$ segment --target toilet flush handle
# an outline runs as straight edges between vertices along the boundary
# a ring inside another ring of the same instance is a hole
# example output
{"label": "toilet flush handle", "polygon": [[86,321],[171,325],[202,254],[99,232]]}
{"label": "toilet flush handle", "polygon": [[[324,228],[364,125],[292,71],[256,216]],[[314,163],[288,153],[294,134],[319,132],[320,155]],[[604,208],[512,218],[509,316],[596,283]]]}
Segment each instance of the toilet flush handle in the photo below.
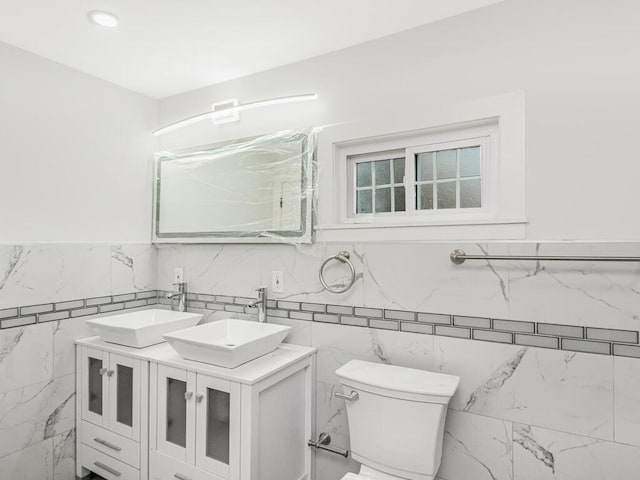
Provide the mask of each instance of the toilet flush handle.
{"label": "toilet flush handle", "polygon": [[338,398],[350,401],[354,401],[359,399],[359,392],[353,390],[348,394],[337,392],[335,392],[334,395],[337,399]]}

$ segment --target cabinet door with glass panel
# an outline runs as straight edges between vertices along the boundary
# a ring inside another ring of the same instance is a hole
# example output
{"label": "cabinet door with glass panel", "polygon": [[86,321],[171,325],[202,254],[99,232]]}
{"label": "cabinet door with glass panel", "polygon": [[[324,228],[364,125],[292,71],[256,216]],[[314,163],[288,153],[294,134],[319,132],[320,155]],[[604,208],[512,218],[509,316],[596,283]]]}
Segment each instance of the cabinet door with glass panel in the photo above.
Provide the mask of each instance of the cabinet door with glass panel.
{"label": "cabinet door with glass panel", "polygon": [[227,381],[198,374],[197,379],[196,404],[196,466],[226,479],[237,477],[239,472],[231,476],[230,465],[235,465],[239,463],[240,427],[240,385]]}
{"label": "cabinet door with glass panel", "polygon": [[140,393],[142,361],[133,358],[83,346],[80,353],[82,377],[81,410],[82,419],[136,441],[140,441]]}
{"label": "cabinet door with glass panel", "polygon": [[[152,389],[155,382],[157,393],[157,417],[156,422],[157,430],[156,447],[157,451],[180,461],[192,464],[195,462],[195,407],[194,396],[196,377],[196,373],[162,365],[158,365],[157,370],[157,381],[152,383]],[[151,401],[154,402],[154,396],[152,392]]]}
{"label": "cabinet door with glass panel", "polygon": [[232,472],[232,465],[239,465],[239,435],[240,431],[239,412],[240,386],[234,383],[168,366],[158,365],[156,386],[157,396],[152,398],[152,410],[155,401],[156,421],[156,435],[155,444],[157,452],[211,473],[220,478],[230,479],[237,478],[239,472]]}

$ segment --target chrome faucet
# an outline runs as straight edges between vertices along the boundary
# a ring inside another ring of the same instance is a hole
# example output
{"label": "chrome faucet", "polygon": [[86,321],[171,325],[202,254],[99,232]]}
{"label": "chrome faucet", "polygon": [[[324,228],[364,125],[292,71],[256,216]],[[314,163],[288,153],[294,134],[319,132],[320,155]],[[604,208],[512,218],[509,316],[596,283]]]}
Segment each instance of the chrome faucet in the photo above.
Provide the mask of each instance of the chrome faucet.
{"label": "chrome faucet", "polygon": [[[182,312],[186,312],[186,303],[187,298],[186,291],[186,283],[182,282],[183,283],[174,283],[178,288],[177,293],[167,294],[166,298],[172,302],[175,298],[179,298],[178,307],[178,311]],[[173,305],[170,306],[173,308]]]}
{"label": "chrome faucet", "polygon": [[256,289],[258,296],[257,300],[247,305],[250,307],[258,307],[258,315],[257,313],[258,322],[266,322],[267,298],[267,287],[261,286]]}

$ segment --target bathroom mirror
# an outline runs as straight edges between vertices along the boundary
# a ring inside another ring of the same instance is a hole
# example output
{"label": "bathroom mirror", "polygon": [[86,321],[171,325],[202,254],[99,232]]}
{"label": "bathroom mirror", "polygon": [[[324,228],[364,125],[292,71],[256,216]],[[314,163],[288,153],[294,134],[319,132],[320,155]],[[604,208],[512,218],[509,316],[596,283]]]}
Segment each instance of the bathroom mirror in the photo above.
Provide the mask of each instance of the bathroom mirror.
{"label": "bathroom mirror", "polygon": [[163,152],[156,155],[154,218],[154,241],[158,243],[243,243],[282,242],[309,243],[311,239],[311,214],[313,187],[312,177],[315,136],[312,131],[295,130],[172,152]]}

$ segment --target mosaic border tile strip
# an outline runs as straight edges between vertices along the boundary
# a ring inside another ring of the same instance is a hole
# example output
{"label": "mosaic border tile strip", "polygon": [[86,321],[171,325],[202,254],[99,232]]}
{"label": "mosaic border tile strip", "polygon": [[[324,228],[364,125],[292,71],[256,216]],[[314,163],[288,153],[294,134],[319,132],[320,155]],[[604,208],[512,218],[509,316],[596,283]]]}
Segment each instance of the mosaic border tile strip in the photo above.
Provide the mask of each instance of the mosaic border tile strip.
{"label": "mosaic border tile strip", "polygon": [[[479,341],[527,346],[577,352],[640,358],[640,336],[638,331],[585,326],[577,326],[493,318],[375,308],[349,305],[340,305],[270,299],[267,306],[267,317],[317,322],[451,337]],[[226,311],[232,313],[256,314],[257,309],[246,305],[256,299],[223,295],[189,293],[187,303],[188,307],[211,311]],[[158,291],[158,303],[169,305],[166,294],[175,292]]]}
{"label": "mosaic border tile strip", "polygon": [[155,289],[147,291],[71,300],[34,305],[23,306],[0,309],[0,329],[5,329],[74,318],[142,307],[158,304],[158,293]]}
{"label": "mosaic border tile strip", "polygon": [[[268,300],[267,317],[287,319],[451,337],[472,340],[596,354],[640,358],[640,336],[638,331],[545,323],[507,319],[498,319],[356,306],[327,304],[272,299]],[[154,305],[171,305],[166,295],[173,292],[161,290],[144,291],[6,308],[0,309],[0,329],[14,328]],[[212,311],[226,311],[232,313],[257,314],[257,309],[247,305],[255,300],[249,297],[194,293],[187,294],[187,304],[189,308]]]}

